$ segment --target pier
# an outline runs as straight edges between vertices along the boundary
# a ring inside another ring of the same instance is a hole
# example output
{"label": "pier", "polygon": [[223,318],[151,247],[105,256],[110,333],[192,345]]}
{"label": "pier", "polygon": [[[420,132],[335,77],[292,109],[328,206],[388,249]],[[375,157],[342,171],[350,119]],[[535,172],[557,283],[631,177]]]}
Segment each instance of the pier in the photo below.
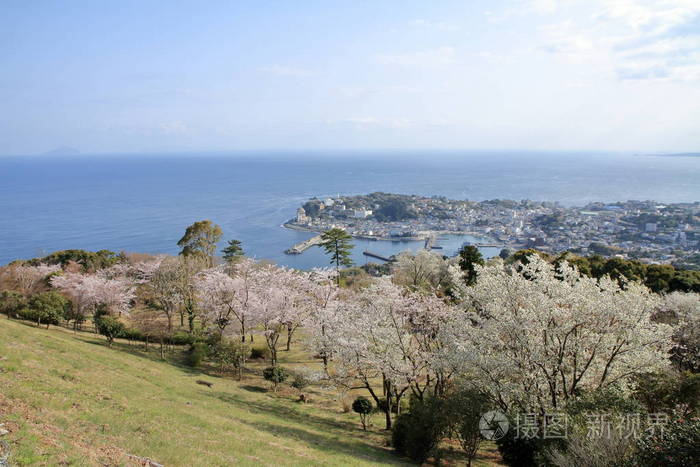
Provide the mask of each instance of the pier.
{"label": "pier", "polygon": [[438,245],[437,244],[437,235],[435,234],[431,234],[426,237],[424,247],[425,250],[442,249],[442,247]]}
{"label": "pier", "polygon": [[304,251],[313,246],[317,245],[321,243],[321,235],[317,235],[305,241],[296,244],[290,248],[284,251],[285,253],[290,255],[299,254],[303,253]]}
{"label": "pier", "polygon": [[392,262],[393,260],[392,259],[370,251],[365,250],[367,251],[363,251],[363,254],[366,256],[378,259],[387,262]]}

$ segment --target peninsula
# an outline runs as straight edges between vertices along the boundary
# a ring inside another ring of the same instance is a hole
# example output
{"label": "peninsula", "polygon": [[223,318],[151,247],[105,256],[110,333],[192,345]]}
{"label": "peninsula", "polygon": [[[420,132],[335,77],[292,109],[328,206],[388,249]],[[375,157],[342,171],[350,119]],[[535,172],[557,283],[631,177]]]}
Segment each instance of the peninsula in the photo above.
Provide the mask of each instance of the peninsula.
{"label": "peninsula", "polygon": [[[429,242],[438,234],[462,234],[492,239],[488,246],[501,246],[513,249],[534,248],[548,252],[572,251],[581,254],[617,255],[653,263],[670,263],[687,268],[700,269],[700,203],[661,203],[649,200],[606,203],[596,202],[580,207],[567,207],[555,202],[523,200],[489,200],[483,201],[453,200],[438,196],[431,197],[377,192],[365,195],[310,199],[297,209],[296,216],[283,225],[289,228],[318,232],[322,232],[332,228],[343,228],[354,237],[381,240],[423,240]],[[287,251],[301,252],[296,247]]]}

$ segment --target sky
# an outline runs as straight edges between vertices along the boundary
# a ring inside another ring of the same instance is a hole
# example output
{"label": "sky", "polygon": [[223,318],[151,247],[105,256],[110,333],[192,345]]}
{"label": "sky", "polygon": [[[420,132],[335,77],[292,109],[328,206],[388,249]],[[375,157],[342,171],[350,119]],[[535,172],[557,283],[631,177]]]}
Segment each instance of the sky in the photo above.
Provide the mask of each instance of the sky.
{"label": "sky", "polygon": [[87,153],[256,150],[277,149],[475,149],[594,150],[658,152],[700,151],[700,0],[499,0],[235,1],[49,1],[3,0],[0,4],[0,154],[37,154],[65,145]]}

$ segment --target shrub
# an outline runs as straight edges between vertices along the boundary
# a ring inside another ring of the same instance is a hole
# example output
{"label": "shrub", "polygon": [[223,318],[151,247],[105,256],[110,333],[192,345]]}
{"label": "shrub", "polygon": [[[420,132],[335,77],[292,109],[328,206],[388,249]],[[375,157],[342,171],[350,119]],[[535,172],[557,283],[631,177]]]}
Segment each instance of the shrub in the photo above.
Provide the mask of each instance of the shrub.
{"label": "shrub", "polygon": [[6,314],[9,318],[18,316],[19,311],[26,307],[27,303],[27,299],[20,293],[13,291],[4,291],[0,293],[0,313]]}
{"label": "shrub", "polygon": [[[527,438],[525,437],[519,437],[516,430],[509,429],[502,438],[496,440],[498,449],[505,464],[512,467],[529,467],[537,464],[535,460],[540,457],[542,449],[540,437]],[[511,426],[515,426],[513,422],[511,420]]]}
{"label": "shrub", "polygon": [[208,346],[203,342],[193,342],[190,346],[186,354],[186,361],[187,365],[196,368],[200,366],[208,354]]}
{"label": "shrub", "polygon": [[263,376],[265,380],[270,381],[273,385],[273,390],[276,391],[277,385],[283,382],[288,378],[289,374],[283,367],[274,366],[263,369]]}
{"label": "shrub", "polygon": [[696,465],[700,457],[700,419],[679,419],[673,420],[665,426],[663,430],[659,430],[652,436],[648,438],[641,438],[637,444],[638,450],[635,461],[637,465],[672,467],[680,467]]}
{"label": "shrub", "polygon": [[242,370],[246,360],[250,354],[250,347],[245,343],[235,340],[223,340],[212,347],[211,352],[211,356],[219,365],[221,371],[231,370],[236,372],[240,381],[242,375]]}
{"label": "shrub", "polygon": [[454,435],[458,440],[467,457],[469,466],[477,451],[482,439],[479,424],[481,416],[489,410],[490,406],[490,401],[488,397],[482,393],[468,389],[462,389],[450,394],[447,402],[449,412],[452,416],[452,431]]}
{"label": "shrub", "polygon": [[310,385],[312,381],[311,377],[307,374],[303,372],[295,372],[293,381],[290,385],[296,389],[301,390]]}
{"label": "shrub", "polygon": [[110,348],[115,338],[121,337],[126,329],[124,325],[118,318],[108,315],[105,311],[99,310],[95,315],[94,321],[98,332],[106,337],[108,341],[108,345]]}
{"label": "shrub", "polygon": [[548,447],[545,451],[550,464],[557,467],[573,467],[628,466],[633,466],[631,457],[635,451],[635,440],[622,430],[611,430],[605,433],[593,434],[588,426],[579,425],[570,430],[565,443],[557,446]]}
{"label": "shrub", "polygon": [[123,330],[121,337],[130,340],[139,341],[143,341],[145,340],[145,336],[143,332],[137,329],[131,328],[127,328]]}
{"label": "shrub", "polygon": [[369,417],[374,409],[372,404],[366,397],[360,396],[353,401],[352,407],[353,411],[359,414],[363,430],[367,431],[366,430],[369,419]]}
{"label": "shrub", "polygon": [[270,356],[270,352],[268,348],[266,347],[254,347],[251,349],[250,358],[253,359],[268,359]]}
{"label": "shrub", "polygon": [[70,302],[57,292],[52,291],[48,292],[44,292],[34,295],[29,301],[27,307],[23,309],[21,313],[23,317],[37,322],[37,325],[46,324],[47,328],[52,324],[59,324],[64,318],[70,306]]}
{"label": "shrub", "polygon": [[167,339],[168,343],[172,345],[190,345],[194,344],[197,339],[195,335],[182,331],[178,331],[171,336]]}
{"label": "shrub", "polygon": [[437,448],[440,441],[448,434],[450,426],[446,403],[441,399],[432,397],[422,401],[413,399],[409,412],[398,417],[392,433],[392,441],[396,450],[421,463],[431,456],[437,455]]}
{"label": "shrub", "polygon": [[406,455],[406,445],[411,419],[409,413],[404,413],[395,420],[392,430],[391,444],[397,452]]}

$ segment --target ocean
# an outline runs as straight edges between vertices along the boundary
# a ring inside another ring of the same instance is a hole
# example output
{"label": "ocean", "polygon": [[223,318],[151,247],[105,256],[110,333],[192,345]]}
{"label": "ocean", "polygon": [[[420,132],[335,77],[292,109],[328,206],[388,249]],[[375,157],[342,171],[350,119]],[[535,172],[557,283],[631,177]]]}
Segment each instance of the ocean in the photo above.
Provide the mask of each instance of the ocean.
{"label": "ocean", "polygon": [[[285,255],[283,250],[315,234],[285,229],[280,225],[294,216],[297,207],[311,197],[360,194],[378,191],[425,195],[440,195],[455,199],[523,199],[557,201],[565,205],[582,205],[591,201],[611,202],[632,199],[652,199],[662,202],[700,202],[700,157],[642,156],[633,154],[475,151],[355,152],[257,152],[222,154],[156,154],[132,155],[28,156],[0,157],[0,263],[40,256],[55,250],[74,248],[78,249],[177,254],[176,243],[190,223],[207,218],[223,227],[224,240],[241,239],[246,254],[299,269],[328,265],[328,259],[317,246],[295,256]],[[353,255],[356,264],[365,264],[364,249],[385,255],[422,248],[422,242],[400,242],[357,240]],[[441,238],[444,254],[453,254],[464,241],[475,241],[472,237]],[[497,249],[483,249],[487,257],[498,253]]]}

